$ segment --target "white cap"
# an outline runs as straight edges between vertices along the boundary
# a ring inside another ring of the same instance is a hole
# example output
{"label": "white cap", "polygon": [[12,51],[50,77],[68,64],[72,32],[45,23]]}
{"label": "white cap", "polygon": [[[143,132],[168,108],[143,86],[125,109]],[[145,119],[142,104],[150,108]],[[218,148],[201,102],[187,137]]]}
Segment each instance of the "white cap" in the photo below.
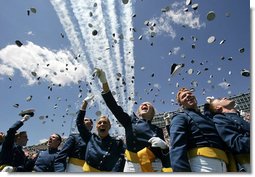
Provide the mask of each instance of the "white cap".
{"label": "white cap", "polygon": [[193,72],[193,69],[191,67],[188,71],[188,73],[190,76]]}
{"label": "white cap", "polygon": [[183,66],[184,68],[184,64],[174,64],[176,63],[172,64],[170,73],[171,75],[175,75]]}
{"label": "white cap", "polygon": [[216,39],[215,36],[210,36],[207,41],[210,45],[212,43],[215,42]]}
{"label": "white cap", "polygon": [[27,102],[28,100],[28,102],[32,100],[32,95],[31,95],[27,97],[26,100]]}
{"label": "white cap", "polygon": [[197,10],[198,6],[197,2],[196,4],[192,4],[191,8],[192,6],[192,9]]}
{"label": "white cap", "polygon": [[191,4],[192,2],[192,0],[186,0],[186,4],[187,6]]}
{"label": "white cap", "polygon": [[221,40],[219,44],[223,44],[226,40],[224,39],[222,40]]}

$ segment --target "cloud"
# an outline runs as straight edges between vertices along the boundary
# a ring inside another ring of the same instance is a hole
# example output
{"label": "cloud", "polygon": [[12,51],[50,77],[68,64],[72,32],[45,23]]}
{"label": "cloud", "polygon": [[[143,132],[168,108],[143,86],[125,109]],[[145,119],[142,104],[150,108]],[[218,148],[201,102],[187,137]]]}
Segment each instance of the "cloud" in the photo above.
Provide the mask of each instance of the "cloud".
{"label": "cloud", "polygon": [[14,74],[14,69],[13,68],[6,65],[1,65],[0,63],[0,69],[1,67],[0,72],[0,77],[2,75],[13,76]]}
{"label": "cloud", "polygon": [[[9,45],[4,48],[0,50],[0,64],[1,68],[0,75],[12,76],[15,70],[19,70],[22,76],[27,79],[29,85],[36,84],[38,76],[42,80],[48,81],[55,84],[68,85],[72,83],[76,83],[83,78],[85,72],[85,68],[79,63],[75,60],[70,51],[66,50],[52,51],[45,47],[41,47],[29,41],[28,41],[26,45],[19,47],[15,45]],[[31,73],[36,72],[36,76]]]}
{"label": "cloud", "polygon": [[205,23],[200,24],[200,19],[199,15],[194,13],[194,11],[190,11],[186,12],[185,13],[184,8],[186,8],[183,2],[176,2],[172,4],[172,9],[168,11],[167,12],[162,14],[162,20],[166,21],[167,20],[171,21],[176,24],[180,25],[184,25],[189,27],[193,29],[200,29],[201,27],[205,27]]}
{"label": "cloud", "polygon": [[40,141],[39,139],[39,144],[45,143],[49,140],[47,139],[41,139]]}
{"label": "cloud", "polygon": [[175,47],[174,49],[173,47],[172,53],[175,55],[177,55],[180,49],[180,47]]}
{"label": "cloud", "polygon": [[152,31],[159,35],[164,34],[174,38],[176,37],[176,32],[174,29],[173,24],[179,25],[192,28],[193,29],[200,29],[201,27],[205,27],[205,23],[201,23],[199,15],[194,13],[194,11],[190,11],[186,12],[184,10],[185,6],[184,2],[176,2],[172,4],[171,8],[167,11],[163,13],[162,13],[160,17],[154,17],[149,20],[151,24],[155,23],[157,25],[152,28],[149,28],[145,29],[145,34],[146,36],[150,35]]}

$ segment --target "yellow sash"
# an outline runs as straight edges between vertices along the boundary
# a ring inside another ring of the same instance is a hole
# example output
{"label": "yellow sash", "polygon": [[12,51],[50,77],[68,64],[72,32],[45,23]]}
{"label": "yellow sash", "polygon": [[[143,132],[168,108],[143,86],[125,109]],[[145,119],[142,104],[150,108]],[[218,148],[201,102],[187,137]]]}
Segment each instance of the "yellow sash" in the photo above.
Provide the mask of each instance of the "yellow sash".
{"label": "yellow sash", "polygon": [[8,165],[2,165],[0,166],[0,170],[1,172],[4,168],[5,167]]}
{"label": "yellow sash", "polygon": [[210,147],[197,147],[199,148],[194,148],[189,151],[188,150],[188,154],[189,158],[195,157],[196,156],[200,156],[198,155],[211,158],[215,158],[223,160],[227,164],[229,163],[226,153],[222,150],[216,148]]}
{"label": "yellow sash", "polygon": [[162,172],[173,172],[173,169],[169,167],[170,168],[162,168]]}
{"label": "yellow sash", "polygon": [[[101,171],[91,166],[86,162],[85,162],[83,166],[83,171],[86,172],[104,172],[102,171]],[[106,171],[105,170],[105,172],[106,172]]]}
{"label": "yellow sash", "polygon": [[[139,163],[141,167],[142,172],[154,172],[153,168],[152,167],[152,163],[155,159],[155,156],[152,151],[146,147],[136,153],[126,150],[125,153],[125,157],[130,161],[135,163]],[[162,168],[162,171],[165,172],[172,172],[172,168]]]}
{"label": "yellow sash", "polygon": [[85,163],[85,161],[77,158],[69,158],[69,163],[79,166],[83,167],[84,163]]}

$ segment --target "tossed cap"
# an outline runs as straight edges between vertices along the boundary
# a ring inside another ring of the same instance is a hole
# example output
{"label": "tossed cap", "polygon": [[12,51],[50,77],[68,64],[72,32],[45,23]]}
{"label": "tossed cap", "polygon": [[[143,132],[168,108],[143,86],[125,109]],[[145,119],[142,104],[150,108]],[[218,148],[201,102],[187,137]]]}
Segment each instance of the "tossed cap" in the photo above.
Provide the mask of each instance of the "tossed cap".
{"label": "tossed cap", "polygon": [[187,6],[191,4],[192,2],[192,0],[186,0],[186,4]]}
{"label": "tossed cap", "polygon": [[207,14],[207,20],[210,21],[214,20],[215,16],[216,16],[214,12],[215,11],[209,11]]}
{"label": "tossed cap", "polygon": [[28,115],[30,115],[32,118],[34,115],[35,109],[26,109],[28,110],[24,110],[19,113],[19,115],[23,117],[23,116]]}
{"label": "tossed cap", "polygon": [[212,43],[215,42],[216,39],[215,36],[210,36],[207,41],[210,45]]}
{"label": "tossed cap", "polygon": [[239,51],[241,53],[242,53],[246,50],[244,48],[240,48]]}
{"label": "tossed cap", "polygon": [[221,44],[225,43],[226,40],[224,39],[222,40],[221,40],[219,44],[221,45]]}
{"label": "tossed cap", "polygon": [[93,30],[92,33],[93,37],[94,36],[98,34],[97,30]]}
{"label": "tossed cap", "polygon": [[23,45],[21,41],[17,40],[15,42],[18,47],[21,47]]}
{"label": "tossed cap", "polygon": [[193,10],[197,10],[198,6],[198,4],[196,2],[195,4],[191,4],[193,5],[191,6]]}
{"label": "tossed cap", "polygon": [[101,111],[97,111],[95,114],[99,117],[100,115],[101,117]]}
{"label": "tossed cap", "polygon": [[175,75],[178,71],[180,71],[181,68],[184,67],[184,64],[179,64],[173,63],[175,64],[172,64],[170,73],[171,75]]}
{"label": "tossed cap", "polygon": [[129,1],[130,0],[122,0],[123,4],[127,4]]}
{"label": "tossed cap", "polygon": [[251,76],[250,75],[250,71],[246,69],[242,69],[241,71],[241,75],[247,77]]}
{"label": "tossed cap", "polygon": [[32,7],[31,6],[30,10],[32,13],[36,13],[37,12],[36,8]]}

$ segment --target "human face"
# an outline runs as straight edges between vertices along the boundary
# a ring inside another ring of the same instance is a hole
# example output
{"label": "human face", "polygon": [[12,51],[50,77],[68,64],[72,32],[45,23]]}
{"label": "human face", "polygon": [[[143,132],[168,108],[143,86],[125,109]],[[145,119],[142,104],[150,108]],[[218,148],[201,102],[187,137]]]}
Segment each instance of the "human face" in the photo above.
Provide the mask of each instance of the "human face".
{"label": "human face", "polygon": [[58,147],[60,144],[61,143],[59,138],[58,135],[54,134],[53,134],[49,137],[48,142],[48,144],[47,145],[49,149],[54,149],[58,148]]}
{"label": "human face", "polygon": [[155,112],[154,108],[150,102],[145,102],[141,104],[138,109],[138,115],[144,119],[148,120],[152,120],[155,114]]}
{"label": "human face", "polygon": [[17,144],[21,146],[26,146],[27,144],[28,138],[26,133],[22,133],[17,137],[16,141],[16,145]]}
{"label": "human face", "polygon": [[87,128],[91,131],[93,127],[93,123],[92,123],[91,119],[87,118],[84,118],[84,123]]}
{"label": "human face", "polygon": [[106,117],[100,117],[98,121],[97,120],[96,128],[98,132],[98,134],[102,139],[109,135],[109,131],[111,126],[110,123],[109,119]]}
{"label": "human face", "polygon": [[223,98],[219,98],[212,101],[214,102],[210,103],[213,105],[216,110],[218,110],[222,108],[230,109],[234,109],[235,105],[235,101],[234,100],[230,100],[224,97]]}
{"label": "human face", "polygon": [[184,90],[186,91],[181,92],[179,96],[180,105],[184,106],[183,107],[183,108],[192,109],[196,109],[197,107],[197,102],[196,98],[192,93],[192,92],[188,90]]}

